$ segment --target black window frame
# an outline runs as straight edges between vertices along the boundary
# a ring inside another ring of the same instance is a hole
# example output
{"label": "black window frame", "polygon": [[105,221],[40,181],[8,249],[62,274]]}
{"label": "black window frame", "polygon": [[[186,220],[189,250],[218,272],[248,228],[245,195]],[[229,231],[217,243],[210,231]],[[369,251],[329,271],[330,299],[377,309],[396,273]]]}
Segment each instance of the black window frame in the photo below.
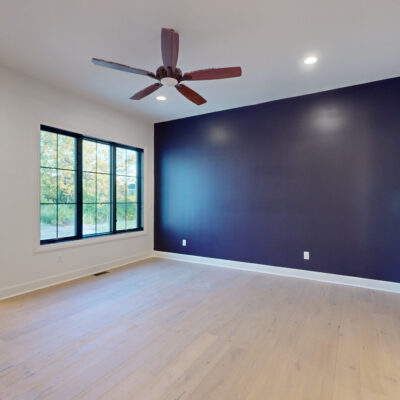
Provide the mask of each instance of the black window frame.
{"label": "black window frame", "polygon": [[[75,192],[76,202],[76,235],[68,237],[40,240],[40,245],[44,245],[63,242],[80,240],[98,237],[116,235],[135,232],[139,232],[144,230],[144,208],[143,204],[144,184],[144,150],[138,147],[130,146],[85,135],[41,124],[40,131],[43,131],[73,137],[76,139],[75,159],[76,161],[76,188]],[[83,168],[83,157],[82,148],[83,140],[87,140],[108,145],[110,146],[110,180],[111,178],[110,191],[111,212],[110,221],[110,232],[90,234],[91,235],[83,235],[83,188],[82,184]],[[137,186],[137,228],[121,230],[117,230],[117,215],[116,182],[117,178],[116,167],[116,148],[121,148],[137,152],[137,174],[136,178],[139,183]],[[39,209],[39,218],[42,215]]]}

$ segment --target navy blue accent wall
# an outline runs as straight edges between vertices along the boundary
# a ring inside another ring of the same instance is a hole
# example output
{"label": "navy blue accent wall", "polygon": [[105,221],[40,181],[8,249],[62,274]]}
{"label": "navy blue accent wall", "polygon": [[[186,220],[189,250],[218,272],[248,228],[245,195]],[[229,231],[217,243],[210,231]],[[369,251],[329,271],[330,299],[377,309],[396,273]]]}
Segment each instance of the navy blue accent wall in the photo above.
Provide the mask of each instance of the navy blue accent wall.
{"label": "navy blue accent wall", "polygon": [[[173,121],[155,124],[155,250],[288,267],[400,282],[400,78],[387,80]],[[311,261],[303,261],[303,250],[311,251]],[[182,238],[187,239],[187,247],[182,247]]]}

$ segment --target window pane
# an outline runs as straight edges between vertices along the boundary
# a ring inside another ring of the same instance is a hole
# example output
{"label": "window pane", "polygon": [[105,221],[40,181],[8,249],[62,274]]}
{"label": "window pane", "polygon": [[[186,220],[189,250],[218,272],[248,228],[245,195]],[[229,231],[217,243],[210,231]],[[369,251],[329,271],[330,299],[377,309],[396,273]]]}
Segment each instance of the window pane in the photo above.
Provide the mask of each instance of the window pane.
{"label": "window pane", "polygon": [[117,198],[117,202],[126,202],[126,177],[122,176],[117,176],[116,179],[116,184]]}
{"label": "window pane", "polygon": [[97,202],[100,203],[110,202],[110,177],[109,175],[101,174],[97,174]]}
{"label": "window pane", "polygon": [[57,135],[49,132],[41,131],[41,141],[40,145],[41,149],[41,158],[40,165],[47,167],[57,167]]}
{"label": "window pane", "polygon": [[137,178],[137,186],[140,187],[141,191],[140,192],[140,199],[138,195],[138,202],[144,203],[144,179],[142,178]]}
{"label": "window pane", "polygon": [[97,143],[97,172],[110,173],[110,146],[105,144]]}
{"label": "window pane", "polygon": [[127,220],[127,224],[126,229],[136,229],[137,227],[137,204],[127,204],[127,216],[126,214]]}
{"label": "window pane", "polygon": [[110,231],[110,204],[101,204],[97,205],[97,219],[96,232],[99,233],[105,233]]}
{"label": "window pane", "polygon": [[118,175],[126,175],[126,150],[118,147],[116,149],[116,155],[117,161],[116,170]]}
{"label": "window pane", "polygon": [[58,238],[57,237],[57,205],[41,205],[40,210],[40,240],[54,239]]}
{"label": "window pane", "polygon": [[41,176],[40,199],[40,203],[56,203],[57,199],[57,169],[41,168]]}
{"label": "window pane", "polygon": [[96,142],[85,140],[83,140],[82,147],[82,153],[83,171],[87,171],[96,172]]}
{"label": "window pane", "polygon": [[127,175],[130,176],[137,176],[137,161],[136,157],[137,157],[137,151],[127,150]]}
{"label": "window pane", "polygon": [[91,173],[83,172],[82,175],[82,191],[83,203],[95,203],[96,201],[96,175],[95,173]]}
{"label": "window pane", "polygon": [[75,163],[75,148],[76,148],[75,144],[76,140],[75,138],[63,135],[58,135],[58,168],[65,169],[76,170]]}
{"label": "window pane", "polygon": [[95,228],[96,216],[96,205],[94,204],[84,204],[82,209],[83,213],[83,218],[82,231],[83,235],[86,235],[95,234],[96,230]]}
{"label": "window pane", "polygon": [[126,204],[117,204],[117,216],[116,229],[119,230],[125,230],[126,228]]}
{"label": "window pane", "polygon": [[71,203],[75,202],[75,171],[58,170],[58,203]]}
{"label": "window pane", "polygon": [[75,236],[76,234],[76,226],[75,222],[76,216],[76,206],[73,204],[59,204],[58,207],[58,238],[62,238],[66,237]]}
{"label": "window pane", "polygon": [[140,222],[141,220],[140,228],[143,228],[144,224],[144,207],[143,203],[140,203],[140,207],[137,208],[138,218],[140,215]]}
{"label": "window pane", "polygon": [[137,176],[143,179],[144,178],[144,174],[143,157],[143,153],[139,154],[141,155],[138,154],[138,163],[137,163],[139,170],[137,172]]}
{"label": "window pane", "polygon": [[130,202],[136,202],[137,200],[137,193],[136,178],[130,177],[128,177],[127,180],[127,201]]}

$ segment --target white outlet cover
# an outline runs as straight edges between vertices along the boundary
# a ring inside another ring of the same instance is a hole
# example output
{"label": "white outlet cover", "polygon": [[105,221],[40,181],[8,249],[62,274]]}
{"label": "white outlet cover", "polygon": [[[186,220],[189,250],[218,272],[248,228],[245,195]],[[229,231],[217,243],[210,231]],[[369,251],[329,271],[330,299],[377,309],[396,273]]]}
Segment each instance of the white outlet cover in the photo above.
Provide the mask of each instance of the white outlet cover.
{"label": "white outlet cover", "polygon": [[182,246],[186,246],[186,239],[183,239],[182,242]]}
{"label": "white outlet cover", "polygon": [[303,256],[304,260],[308,260],[310,259],[310,255],[309,251],[304,251]]}

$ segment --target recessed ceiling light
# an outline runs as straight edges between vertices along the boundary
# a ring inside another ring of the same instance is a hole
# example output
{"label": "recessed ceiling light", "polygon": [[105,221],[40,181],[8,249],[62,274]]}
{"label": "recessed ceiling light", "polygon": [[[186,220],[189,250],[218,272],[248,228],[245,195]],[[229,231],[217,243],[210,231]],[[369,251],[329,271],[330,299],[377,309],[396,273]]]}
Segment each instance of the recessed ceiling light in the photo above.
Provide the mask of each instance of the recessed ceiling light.
{"label": "recessed ceiling light", "polygon": [[318,60],[318,58],[314,56],[309,56],[311,57],[308,57],[304,59],[304,63],[307,64],[307,65],[316,63]]}
{"label": "recessed ceiling light", "polygon": [[164,96],[160,95],[155,98],[159,101],[165,101],[167,98]]}

